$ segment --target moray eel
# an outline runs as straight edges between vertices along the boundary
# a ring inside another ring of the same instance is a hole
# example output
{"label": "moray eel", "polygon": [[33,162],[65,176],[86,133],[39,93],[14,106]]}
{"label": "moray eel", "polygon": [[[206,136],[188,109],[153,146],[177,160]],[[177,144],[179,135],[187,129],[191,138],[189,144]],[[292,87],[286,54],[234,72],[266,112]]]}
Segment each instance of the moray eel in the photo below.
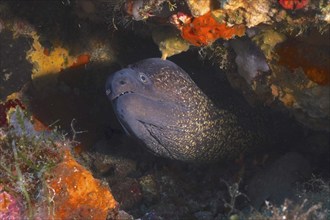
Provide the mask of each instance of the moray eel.
{"label": "moray eel", "polygon": [[116,115],[124,129],[128,134],[138,139],[150,150],[157,155],[183,161],[212,161],[235,156],[244,151],[266,142],[264,128],[257,118],[246,113],[245,109],[238,106],[216,105],[208,98],[183,69],[171,61],[153,58],[140,61],[110,75],[106,83],[106,93],[111,102]]}

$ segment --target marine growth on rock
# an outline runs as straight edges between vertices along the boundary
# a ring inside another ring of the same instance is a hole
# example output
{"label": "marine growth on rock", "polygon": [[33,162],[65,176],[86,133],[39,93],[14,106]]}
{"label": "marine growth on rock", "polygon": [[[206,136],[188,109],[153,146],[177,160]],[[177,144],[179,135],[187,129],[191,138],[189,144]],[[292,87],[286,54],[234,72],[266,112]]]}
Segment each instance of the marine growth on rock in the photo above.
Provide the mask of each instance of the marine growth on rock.
{"label": "marine growth on rock", "polygon": [[278,1],[281,6],[286,9],[293,10],[301,9],[307,6],[309,2],[309,0],[280,0]]}
{"label": "marine growth on rock", "polygon": [[245,25],[237,25],[229,26],[225,23],[219,23],[213,16],[211,12],[210,12],[202,16],[194,18],[183,24],[181,31],[181,36],[186,40],[192,44],[196,46],[203,46],[208,45],[212,43],[219,38],[227,40],[232,38],[236,36],[243,36],[245,33]]}

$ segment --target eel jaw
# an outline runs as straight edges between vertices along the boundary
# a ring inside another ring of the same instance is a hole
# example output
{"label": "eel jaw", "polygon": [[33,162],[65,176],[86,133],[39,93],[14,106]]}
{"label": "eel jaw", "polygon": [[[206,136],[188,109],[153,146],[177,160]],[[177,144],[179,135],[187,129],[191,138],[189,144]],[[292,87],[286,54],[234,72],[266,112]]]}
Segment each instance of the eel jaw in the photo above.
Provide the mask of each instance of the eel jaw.
{"label": "eel jaw", "polygon": [[[123,92],[118,95],[111,95],[110,100],[111,98],[112,103],[113,102],[119,98],[120,97],[127,94],[132,94],[135,92],[131,91],[127,91]],[[110,90],[107,90],[106,93],[108,96],[112,93],[111,92]]]}

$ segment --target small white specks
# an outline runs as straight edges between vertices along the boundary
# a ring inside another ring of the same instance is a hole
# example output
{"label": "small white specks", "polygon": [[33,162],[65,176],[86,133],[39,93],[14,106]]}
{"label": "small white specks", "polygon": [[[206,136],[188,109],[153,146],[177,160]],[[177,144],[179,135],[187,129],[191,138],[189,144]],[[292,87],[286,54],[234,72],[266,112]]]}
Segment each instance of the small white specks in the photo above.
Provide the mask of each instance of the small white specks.
{"label": "small white specks", "polygon": [[4,81],[5,81],[9,80],[10,76],[11,78],[12,72],[8,73],[5,73],[3,77]]}

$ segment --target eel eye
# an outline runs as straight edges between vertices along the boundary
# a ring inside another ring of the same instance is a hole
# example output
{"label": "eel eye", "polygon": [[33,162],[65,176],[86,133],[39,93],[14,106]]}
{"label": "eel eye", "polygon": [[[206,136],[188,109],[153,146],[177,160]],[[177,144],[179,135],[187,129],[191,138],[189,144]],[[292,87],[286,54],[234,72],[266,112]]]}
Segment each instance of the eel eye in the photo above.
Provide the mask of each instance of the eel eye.
{"label": "eel eye", "polygon": [[145,84],[148,83],[148,77],[143,73],[139,73],[139,78],[141,82]]}

